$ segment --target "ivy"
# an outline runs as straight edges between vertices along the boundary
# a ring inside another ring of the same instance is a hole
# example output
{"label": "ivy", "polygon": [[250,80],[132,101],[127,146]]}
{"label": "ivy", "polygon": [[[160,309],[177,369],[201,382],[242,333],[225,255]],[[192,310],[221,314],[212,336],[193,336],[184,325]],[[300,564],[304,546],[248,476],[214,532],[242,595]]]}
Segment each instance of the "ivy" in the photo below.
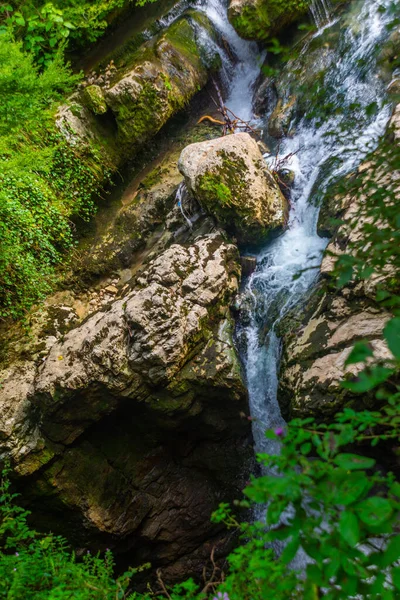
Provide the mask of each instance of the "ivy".
{"label": "ivy", "polygon": [[0,36],[0,100],[2,109],[0,113],[0,319],[19,318],[35,303],[51,290],[56,278],[56,268],[70,256],[75,244],[72,216],[87,221],[95,211],[94,197],[101,184],[110,178],[110,173],[99,156],[84,154],[67,143],[54,124],[54,113],[58,105],[80,78],[72,74],[58,55],[44,70],[35,65],[31,54],[24,51],[22,42],[15,42],[7,32]]}
{"label": "ivy", "polygon": [[[72,50],[86,46],[93,43],[102,36],[109,25],[110,16],[130,4],[133,0],[103,0],[75,2],[74,0],[55,0],[51,3],[44,0],[10,0],[10,2],[0,3],[0,33],[11,31],[14,37],[22,41],[24,49],[32,53],[36,63],[41,66],[48,66],[59,51],[65,49]],[[149,1],[156,0],[145,0],[137,4],[142,5]]]}

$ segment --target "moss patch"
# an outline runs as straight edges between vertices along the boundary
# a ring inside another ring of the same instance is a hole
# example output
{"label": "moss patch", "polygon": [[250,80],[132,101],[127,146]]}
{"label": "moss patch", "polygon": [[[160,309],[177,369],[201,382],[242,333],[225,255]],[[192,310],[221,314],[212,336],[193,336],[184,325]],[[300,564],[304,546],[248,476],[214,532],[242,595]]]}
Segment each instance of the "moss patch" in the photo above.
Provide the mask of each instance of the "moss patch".
{"label": "moss patch", "polygon": [[303,15],[307,13],[310,2],[309,0],[259,0],[255,2],[248,2],[235,6],[231,6],[228,13],[230,21],[240,36],[246,39],[263,40],[267,39],[295,21]]}
{"label": "moss patch", "polygon": [[84,103],[94,114],[99,115],[107,113],[108,108],[106,103],[104,97],[102,90],[98,85],[90,85],[84,89],[83,95],[83,99]]}

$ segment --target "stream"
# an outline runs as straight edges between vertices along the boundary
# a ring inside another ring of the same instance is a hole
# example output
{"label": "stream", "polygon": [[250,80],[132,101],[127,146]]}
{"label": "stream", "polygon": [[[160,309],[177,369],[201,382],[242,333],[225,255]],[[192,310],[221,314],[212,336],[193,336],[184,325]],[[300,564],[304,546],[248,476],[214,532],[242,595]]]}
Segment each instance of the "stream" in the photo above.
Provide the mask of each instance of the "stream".
{"label": "stream", "polygon": [[[337,32],[337,38],[324,78],[324,85],[329,91],[331,104],[341,110],[332,112],[322,119],[305,115],[297,122],[291,124],[294,134],[283,139],[279,147],[279,159],[295,152],[285,166],[296,174],[290,200],[291,208],[287,230],[258,251],[256,270],[244,283],[242,294],[250,305],[250,316],[245,323],[237,323],[237,335],[243,340],[241,353],[248,387],[256,453],[274,453],[279,451],[278,442],[267,439],[264,434],[266,429],[284,426],[277,398],[281,343],[277,333],[277,326],[287,313],[297,305],[316,282],[322,257],[329,240],[317,235],[318,203],[314,200],[321,197],[328,186],[357,167],[369,151],[376,146],[379,138],[384,132],[390,116],[390,107],[385,101],[385,85],[377,75],[375,52],[377,47],[388,34],[386,27],[391,18],[390,11],[381,10],[390,6],[390,0],[377,0],[353,1],[339,19],[334,19],[328,0],[314,0],[311,12],[318,29],[303,46],[302,53],[307,52],[314,38],[321,36],[321,45],[333,29]],[[232,49],[238,61],[234,66],[230,57],[221,51],[223,78],[230,81],[226,105],[243,120],[252,122],[259,127],[260,123],[254,121],[253,106],[254,88],[264,56],[260,55],[257,45],[240,39],[227,20],[226,8],[222,0],[207,0],[197,6],[207,14]],[[267,163],[273,158],[266,156]]]}

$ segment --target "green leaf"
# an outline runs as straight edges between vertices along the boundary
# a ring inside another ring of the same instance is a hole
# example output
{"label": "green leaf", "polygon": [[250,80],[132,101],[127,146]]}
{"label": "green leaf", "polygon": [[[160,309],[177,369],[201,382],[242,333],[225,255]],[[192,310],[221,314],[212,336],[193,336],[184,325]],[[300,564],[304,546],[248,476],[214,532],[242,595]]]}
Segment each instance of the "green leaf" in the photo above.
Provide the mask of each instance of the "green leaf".
{"label": "green leaf", "polygon": [[387,567],[394,563],[400,559],[400,535],[395,536],[390,539],[386,549],[385,548],[382,564],[383,567]]}
{"label": "green leaf", "polygon": [[395,358],[400,360],[400,317],[395,317],[386,323],[384,330],[384,336],[386,340],[390,350],[395,357]]}
{"label": "green leaf", "polygon": [[347,511],[341,512],[339,523],[339,529],[341,537],[351,546],[353,547],[357,545],[360,539],[360,529],[358,520],[354,513]]}
{"label": "green leaf", "polygon": [[389,500],[376,496],[363,500],[358,506],[358,514],[360,519],[368,526],[379,526],[389,519],[391,517],[393,510],[392,506]]}
{"label": "green leaf", "polygon": [[396,481],[396,482],[393,483],[390,488],[390,493],[400,499],[400,483]]}
{"label": "green leaf", "polygon": [[397,568],[393,568],[391,572],[392,577],[392,581],[397,590],[400,590],[400,567],[395,567]]}
{"label": "green leaf", "polygon": [[362,371],[354,381],[344,381],[341,385],[345,388],[357,393],[364,393],[371,390],[387,380],[389,376],[393,374],[393,370],[377,364],[375,367]]}
{"label": "green leaf", "polygon": [[326,565],[325,570],[326,576],[329,578],[336,576],[337,573],[341,565],[340,555],[337,551],[336,554],[331,557],[329,563]]}
{"label": "green leaf", "polygon": [[291,562],[295,557],[299,548],[300,544],[300,540],[298,537],[294,537],[285,547],[281,555],[281,559],[284,564],[287,564]]}
{"label": "green leaf", "polygon": [[319,598],[319,594],[317,585],[307,579],[305,586],[304,593],[304,600],[318,600]]}
{"label": "green leaf", "polygon": [[372,487],[372,484],[365,473],[356,471],[338,483],[337,490],[335,496],[335,500],[337,504],[347,506],[358,500],[363,495]]}
{"label": "green leaf", "polygon": [[336,456],[333,462],[340,467],[348,471],[361,469],[363,470],[368,469],[374,466],[376,461],[371,458],[348,453],[343,453]]}
{"label": "green leaf", "polygon": [[338,482],[335,494],[335,500],[337,504],[341,504],[344,506],[348,506],[357,500],[372,488],[372,483],[364,472],[359,472],[357,471]]}
{"label": "green leaf", "polygon": [[354,346],[351,352],[345,362],[345,366],[351,365],[356,363],[363,362],[368,358],[373,356],[373,351],[366,342],[357,342]]}

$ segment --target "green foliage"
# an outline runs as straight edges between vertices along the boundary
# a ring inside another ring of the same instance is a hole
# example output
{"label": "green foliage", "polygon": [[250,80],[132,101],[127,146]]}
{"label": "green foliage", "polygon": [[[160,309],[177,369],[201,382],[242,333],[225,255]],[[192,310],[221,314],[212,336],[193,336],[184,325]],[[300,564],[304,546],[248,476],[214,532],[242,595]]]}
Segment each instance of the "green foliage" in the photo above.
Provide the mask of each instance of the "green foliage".
{"label": "green foliage", "polygon": [[[299,578],[292,592],[301,592],[299,598],[320,597],[322,588],[326,590],[324,597],[331,599],[347,598],[359,594],[364,598],[395,598],[397,593],[390,585],[382,597],[383,581],[389,581],[391,571],[396,568],[400,553],[399,539],[394,534],[400,507],[400,486],[391,474],[383,474],[376,470],[374,458],[345,453],[342,449],[364,436],[348,422],[317,426],[311,419],[293,421],[289,427],[279,456],[260,456],[261,461],[269,470],[276,469],[280,476],[270,475],[254,480],[245,493],[252,501],[267,505],[266,520],[269,529],[265,539],[270,542],[286,540],[286,545],[278,561],[289,566],[300,546],[313,561],[307,565],[305,579]],[[399,555],[392,551],[392,543],[398,545]],[[281,515],[285,510],[288,516],[282,521]]]}
{"label": "green foliage", "polygon": [[33,63],[32,56],[23,51],[21,43],[13,41],[6,32],[0,38],[0,101],[2,108],[0,115],[0,318],[19,317],[34,302],[48,292],[54,279],[54,269],[61,261],[66,252],[71,250],[74,245],[70,217],[74,214],[86,219],[94,212],[93,192],[97,189],[102,178],[108,174],[105,166],[99,167],[100,161],[93,157],[83,157],[58,133],[54,124],[54,111],[66,93],[70,91],[78,80],[63,63],[59,54],[41,73]]}
{"label": "green foliage", "polygon": [[34,57],[39,65],[46,65],[50,64],[58,50],[64,47],[64,43],[75,28],[73,24],[64,18],[63,11],[54,6],[51,2],[39,7],[24,2],[20,3],[4,4],[0,5],[0,14],[2,17],[2,23],[0,29],[3,33],[11,30],[17,35],[23,39],[24,49],[28,50]]}
{"label": "green foliage", "polygon": [[[63,0],[55,0],[51,3],[44,0],[10,0],[0,3],[0,32],[11,31],[15,37],[23,42],[24,49],[32,53],[38,65],[49,65],[59,50],[67,49],[72,50],[86,46],[96,41],[103,35],[114,15],[134,0],[97,0],[93,1]],[[136,4],[140,6],[157,0],[139,0]]]}
{"label": "green foliage", "polygon": [[[398,182],[388,174],[400,171],[399,149],[389,137],[368,159],[369,167],[344,181],[341,194],[352,197],[360,233],[338,260],[334,283],[339,286],[354,286],[373,275],[377,281],[377,303],[393,313],[382,332],[392,356],[384,361],[377,360],[369,342],[358,342],[346,360],[347,366],[360,366],[359,374],[349,376],[342,386],[354,394],[367,394],[374,399],[374,409],[361,411],[345,408],[329,425],[309,419],[291,421],[286,431],[267,432],[268,436],[281,442],[281,454],[258,456],[267,474],[253,479],[245,491],[246,499],[237,504],[260,516],[258,520],[241,523],[227,504],[221,505],[212,519],[240,532],[243,543],[228,556],[226,573],[202,588],[191,580],[159,591],[131,592],[130,600],[160,599],[187,600],[214,598],[218,600],[313,599],[341,600],[356,597],[381,600],[395,600],[400,597],[400,536],[398,532],[400,505],[400,485],[393,475],[380,469],[372,448],[378,446],[385,452],[400,439],[400,389],[398,379],[400,359],[399,237]],[[92,194],[104,173],[88,167],[53,129],[54,108],[75,81],[54,51],[72,37],[74,42],[93,41],[105,29],[109,12],[122,6],[122,0],[91,3],[75,3],[70,0],[40,6],[37,18],[29,16],[30,2],[1,5],[4,24],[25,41],[17,44],[7,32],[0,36],[0,252],[0,317],[17,316],[50,288],[56,266],[74,245],[69,218],[74,213],[88,219],[93,211]],[[115,580],[111,552],[102,557],[87,554],[79,560],[61,537],[37,535],[27,524],[28,511],[16,506],[6,471],[0,485],[0,599],[126,599],[133,570]],[[213,191],[222,203],[231,201],[225,185],[206,181],[206,191]],[[303,573],[292,562],[302,551],[309,559]],[[22,48],[29,49],[42,68],[41,74]],[[278,43],[272,42],[277,54],[283,53]]]}
{"label": "green foliage", "polygon": [[118,578],[113,577],[114,563],[111,551],[106,551],[104,557],[87,553],[79,560],[71,550],[64,539],[58,536],[48,535],[41,536],[26,524],[29,513],[15,504],[16,495],[10,492],[9,469],[4,469],[0,484],[0,599],[9,600],[117,600],[127,598],[127,589],[134,570],[129,570]]}

